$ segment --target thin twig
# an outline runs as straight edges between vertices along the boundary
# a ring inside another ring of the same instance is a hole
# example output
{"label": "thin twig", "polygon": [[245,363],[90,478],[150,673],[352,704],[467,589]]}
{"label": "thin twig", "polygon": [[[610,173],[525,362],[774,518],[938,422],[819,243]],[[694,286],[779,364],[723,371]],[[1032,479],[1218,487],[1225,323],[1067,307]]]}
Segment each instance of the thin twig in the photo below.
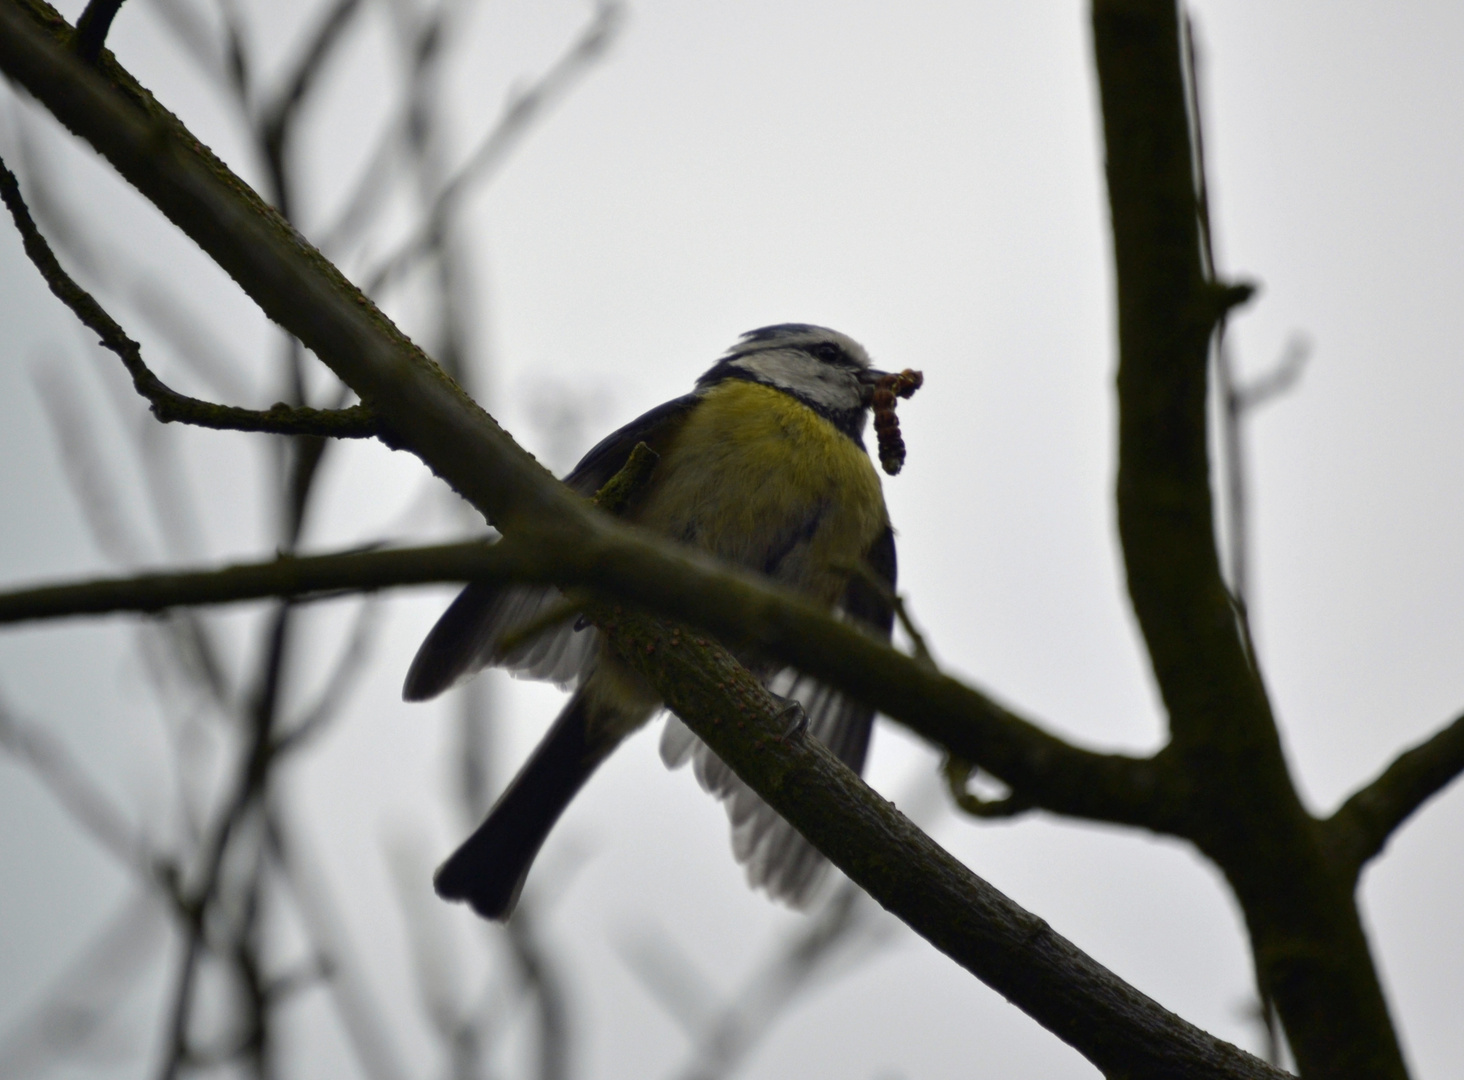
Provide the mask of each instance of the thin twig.
{"label": "thin twig", "polygon": [[29,214],[14,174],[0,160],[0,194],[22,236],[24,248],[54,294],[66,304],[83,323],[99,335],[101,344],[116,354],[127,369],[139,394],[150,402],[153,414],[162,422],[180,422],[217,429],[342,438],[366,438],[381,435],[381,420],[365,404],[335,411],[291,407],[281,403],[261,411],[217,404],[179,394],[164,384],[142,360],[140,349],[91,295],[79,286],[63,269]]}
{"label": "thin twig", "polygon": [[61,740],[39,725],[20,719],[4,700],[0,698],[0,747],[28,766],[45,785],[81,828],[126,866],[139,872],[143,880],[155,882],[153,858],[126,823],[126,815],[86,773]]}
{"label": "thin twig", "polygon": [[915,622],[903,597],[890,587],[889,583],[877,575],[867,562],[861,561],[841,563],[835,569],[858,576],[863,583],[875,591],[893,610],[897,620],[911,643],[913,658],[924,666],[934,669],[937,665],[924,635]]}
{"label": "thin twig", "polygon": [[603,0],[597,6],[589,24],[561,58],[528,88],[512,94],[498,122],[483,138],[463,166],[444,184],[420,227],[366,275],[366,293],[374,295],[412,268],[432,249],[465,195],[492,175],[545,109],[557,102],[609,47],[622,21],[623,9],[615,0]]}
{"label": "thin twig", "polygon": [[947,755],[942,766],[942,773],[949,793],[956,806],[968,815],[983,819],[1005,819],[1017,816],[1035,808],[1032,803],[1019,797],[1014,793],[995,799],[989,799],[972,792],[969,787],[970,779],[980,771],[977,766],[954,755]]}
{"label": "thin twig", "polygon": [[1326,823],[1328,837],[1344,866],[1355,874],[1371,859],[1381,852],[1392,834],[1420,807],[1464,772],[1464,714],[1424,741],[1400,754],[1380,775],[1350,796]]}
{"label": "thin twig", "polygon": [[336,554],[312,556],[282,556],[272,560],[190,572],[152,574],[42,587],[0,594],[0,624],[112,612],[155,613],[176,607],[241,602],[270,598],[323,599],[403,585],[521,578],[534,583],[545,582],[544,565],[519,545],[474,542],[381,551],[351,550]]}
{"label": "thin twig", "polygon": [[360,606],[346,645],[313,705],[304,710],[303,715],[276,740],[275,754],[293,753],[318,734],[348,703],[350,686],[357,680],[370,656],[377,626],[378,606],[369,600]]}
{"label": "thin twig", "polygon": [[124,0],[90,0],[77,22],[73,42],[74,51],[86,63],[96,63],[112,23]]}

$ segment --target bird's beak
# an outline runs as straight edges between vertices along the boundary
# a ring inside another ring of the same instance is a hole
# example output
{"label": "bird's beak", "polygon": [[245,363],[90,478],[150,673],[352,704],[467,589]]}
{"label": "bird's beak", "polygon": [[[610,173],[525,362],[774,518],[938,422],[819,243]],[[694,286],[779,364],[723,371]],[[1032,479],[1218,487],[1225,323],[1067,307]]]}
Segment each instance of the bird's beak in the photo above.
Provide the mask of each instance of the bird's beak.
{"label": "bird's beak", "polygon": [[872,404],[874,391],[879,381],[891,374],[882,370],[870,367],[862,370],[856,375],[863,389],[862,399],[865,406]]}

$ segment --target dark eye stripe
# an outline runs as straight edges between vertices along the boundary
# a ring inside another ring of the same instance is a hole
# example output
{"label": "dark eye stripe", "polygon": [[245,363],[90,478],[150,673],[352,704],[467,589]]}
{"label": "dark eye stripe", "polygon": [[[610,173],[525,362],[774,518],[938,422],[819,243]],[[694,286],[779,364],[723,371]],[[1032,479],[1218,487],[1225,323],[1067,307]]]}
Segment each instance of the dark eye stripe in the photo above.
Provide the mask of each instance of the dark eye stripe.
{"label": "dark eye stripe", "polygon": [[805,347],[804,351],[820,361],[845,367],[855,367],[854,363],[839,345],[831,342],[820,342]]}

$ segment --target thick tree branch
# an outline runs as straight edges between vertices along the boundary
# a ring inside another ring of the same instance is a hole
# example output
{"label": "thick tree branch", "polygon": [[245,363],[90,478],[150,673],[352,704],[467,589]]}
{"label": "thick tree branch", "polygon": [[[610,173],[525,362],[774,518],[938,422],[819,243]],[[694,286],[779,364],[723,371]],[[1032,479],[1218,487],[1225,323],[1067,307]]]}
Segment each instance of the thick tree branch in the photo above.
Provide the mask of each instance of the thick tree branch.
{"label": "thick tree branch", "polygon": [[1189,1077],[1280,1077],[1287,1075],[1182,1021],[1093,961],[1038,918],[1009,900],[941,848],[815,739],[787,733],[778,702],[723,647],[654,619],[601,608],[591,612],[597,623],[610,630],[622,657],[655,685],[668,704],[712,749],[857,883],[930,942],[1080,1052],[1109,1077],[1178,1080]]}
{"label": "thick tree branch", "polygon": [[729,570],[683,549],[667,556],[650,544],[611,544],[573,548],[536,539],[532,542],[468,543],[434,547],[284,558],[224,568],[45,586],[0,595],[0,624],[115,612],[155,613],[172,607],[240,602],[271,597],[315,598],[408,585],[476,580],[508,580],[560,585],[659,610],[717,635],[721,640],[751,646],[852,692],[955,756],[974,761],[1021,792],[1025,803],[1060,812],[1163,829],[1179,811],[1161,763],[1076,748],[928,665],[747,574]]}
{"label": "thick tree branch", "polygon": [[1094,6],[1095,39],[1102,95],[1118,293],[1120,431],[1117,500],[1128,587],[1177,743],[1230,744],[1239,728],[1249,743],[1278,748],[1268,704],[1246,654],[1221,574],[1214,540],[1205,409],[1210,333],[1232,298],[1204,278],[1189,128],[1179,60],[1178,29],[1173,0],[1097,0]]}
{"label": "thick tree branch", "polygon": [[1289,775],[1271,707],[1220,572],[1212,514],[1206,422],[1207,362],[1211,333],[1218,319],[1250,290],[1206,280],[1194,158],[1175,0],[1093,0],[1093,27],[1102,106],[1117,282],[1119,355],[1119,438],[1118,517],[1129,592],[1167,711],[1173,740],[1166,753],[1188,794],[1181,830],[1223,869],[1246,916],[1263,995],[1274,998],[1302,1072],[1309,1078],[1402,1078],[1406,1072],[1352,893],[1352,881],[1336,871],[1319,826],[1304,810]]}
{"label": "thick tree branch", "polygon": [[99,335],[100,343],[121,358],[138,393],[150,402],[153,414],[164,423],[175,421],[213,429],[344,438],[374,437],[381,432],[380,421],[372,411],[360,405],[338,410],[293,408],[280,402],[267,410],[253,410],[213,403],[177,393],[162,382],[143,360],[139,346],[84,288],[68,275],[35,224],[22,197],[16,177],[0,159],[0,195],[22,237],[24,249],[52,291],[88,327]]}
{"label": "thick tree branch", "polygon": [[1176,800],[1153,762],[1076,750],[959,682],[934,672],[916,672],[910,660],[848,627],[830,627],[824,614],[736,573],[716,573],[708,561],[594,512],[555,481],[326,260],[106,55],[97,71],[85,68],[59,46],[71,33],[65,22],[36,0],[0,0],[0,66],[96,148],[240,283],[269,316],[296,335],[384,418],[391,444],[410,449],[508,535],[562,560],[562,585],[588,581],[595,589],[702,626],[726,640],[749,642],[856,696],[994,774],[1031,801],[1058,812],[1167,830],[1176,812]]}
{"label": "thick tree branch", "polygon": [[1327,839],[1340,863],[1355,877],[1369,860],[1381,853],[1392,833],[1426,802],[1464,772],[1464,714],[1423,742],[1400,754],[1380,775],[1350,796],[1325,824]]}
{"label": "thick tree branch", "polygon": [[[1091,806],[1109,820],[1151,821],[1161,774],[1151,763],[1079,751],[1028,724],[978,693],[849,628],[827,629],[823,612],[783,597],[745,575],[714,572],[705,560],[626,528],[584,506],[553,480],[349,283],[105,54],[94,72],[65,50],[71,31],[51,10],[33,0],[0,0],[0,66],[92,145],[225,269],[265,311],[314,352],[386,420],[394,445],[409,448],[475,504],[508,538],[559,564],[553,576],[705,625],[724,640],[753,642],[897,717],[921,727],[1028,796],[1033,788],[1054,805]],[[733,735],[737,721],[771,723],[770,699],[745,716],[734,711],[761,688],[738,683],[712,695],[699,732],[870,892],[937,943],[1102,1063],[1137,1062],[1125,1075],[1176,1076],[1181,1065],[1205,1070],[1192,1075],[1278,1075],[1193,1029],[1175,1029],[1158,1007],[1123,987],[1030,916],[1013,913],[883,802],[830,799],[817,780],[837,764],[814,743],[794,739],[783,752],[768,745],[769,727]],[[712,691],[715,669],[677,667],[643,623],[616,622],[609,635],[650,666],[677,710],[689,708],[688,687]],[[748,767],[760,756],[777,767],[771,776]],[[927,883],[927,851],[942,875]]]}

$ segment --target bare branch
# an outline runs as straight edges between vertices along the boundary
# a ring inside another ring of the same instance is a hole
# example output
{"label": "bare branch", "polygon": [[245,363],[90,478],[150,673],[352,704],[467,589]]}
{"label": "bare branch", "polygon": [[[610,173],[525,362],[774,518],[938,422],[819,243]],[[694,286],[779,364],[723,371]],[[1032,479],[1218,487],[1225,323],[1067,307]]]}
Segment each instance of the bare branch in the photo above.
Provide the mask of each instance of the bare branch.
{"label": "bare branch", "polygon": [[1304,337],[1296,334],[1288,341],[1282,354],[1270,371],[1254,378],[1251,382],[1238,385],[1233,391],[1235,407],[1242,412],[1254,409],[1289,391],[1297,383],[1311,355],[1311,343]]}
{"label": "bare branch", "polygon": [[1427,739],[1402,753],[1376,778],[1349,797],[1324,825],[1331,845],[1342,865],[1355,876],[1368,861],[1381,853],[1391,835],[1420,807],[1464,772],[1464,714]]}
{"label": "bare branch", "polygon": [[278,143],[284,139],[292,119],[306,98],[360,6],[360,0],[337,0],[319,23],[275,101],[263,111],[260,122],[260,139],[266,143]]}
{"label": "bare branch", "polygon": [[275,753],[292,752],[316,736],[346,705],[348,691],[369,658],[376,631],[378,610],[375,603],[368,601],[360,606],[348,640],[315,703],[304,711],[302,717],[280,736],[276,743]]}
{"label": "bare branch", "polygon": [[59,1062],[91,1050],[125,1001],[125,996],[146,973],[149,962],[163,943],[167,926],[166,915],[154,896],[144,890],[133,893],[113,918],[58,978],[45,999],[23,1012],[0,1039],[0,1079],[16,1080],[43,1075]]}
{"label": "bare branch", "polygon": [[1014,817],[1034,809],[1033,804],[1011,794],[995,799],[986,798],[970,790],[969,783],[978,770],[976,765],[952,755],[948,755],[943,763],[942,770],[950,796],[959,809],[971,816],[984,819],[1002,819]]}
{"label": "bare branch", "polygon": [[0,624],[52,618],[120,612],[155,613],[176,607],[241,602],[270,598],[317,599],[402,585],[540,576],[531,560],[520,560],[514,546],[471,543],[375,552],[350,551],[332,555],[300,557],[283,556],[267,562],[240,564],[222,569],[169,574],[144,574],[133,577],[45,587],[0,595]]}
{"label": "bare branch", "polygon": [[[1216,540],[1207,425],[1208,364],[1214,329],[1254,288],[1217,281],[1200,181],[1194,98],[1185,94],[1184,35],[1176,0],[1092,0],[1092,13],[1117,285],[1119,426],[1118,522],[1129,595],[1168,717],[1172,741],[1163,754],[1187,790],[1184,834],[1221,867],[1245,912],[1259,979],[1272,993],[1303,1075],[1404,1077],[1406,1069],[1353,895],[1339,887],[1319,830],[1302,806],[1288,769],[1271,704],[1244,627],[1222,576]],[[1025,798],[1024,786],[991,769]]]}
{"label": "bare branch", "polygon": [[101,343],[119,357],[127,369],[139,394],[150,402],[153,413],[163,423],[175,421],[217,429],[345,438],[365,438],[381,435],[381,424],[374,412],[362,404],[341,410],[295,408],[279,403],[264,411],[221,405],[178,394],[161,381],[144,362],[138,346],[87,291],[83,290],[64,270],[29,215],[14,175],[0,160],[0,194],[21,233],[26,251],[55,295],[65,303],[84,324],[100,335]]}
{"label": "bare branch", "polygon": [[85,772],[60,740],[40,726],[20,719],[4,701],[0,699],[0,747],[30,767],[77,823],[104,848],[126,866],[140,872],[145,881],[156,881],[151,855],[126,825],[126,816]]}
{"label": "bare branch", "polygon": [[366,275],[366,291],[373,295],[416,265],[418,261],[432,250],[466,194],[492,175],[543,112],[558,101],[609,47],[621,23],[624,9],[614,0],[600,0],[590,22],[564,55],[533,84],[512,94],[497,124],[487,133],[465,163],[438,193],[425,219],[417,231]]}
{"label": "bare branch", "polygon": [[125,0],[90,0],[77,23],[73,46],[78,56],[85,62],[93,63],[97,60],[113,20]]}
{"label": "bare branch", "polygon": [[724,648],[656,620],[593,608],[593,620],[608,634],[622,659],[653,684],[666,702],[743,780],[876,900],[931,943],[1081,1053],[1107,1075],[1130,1077],[1280,1077],[1284,1074],[1184,1022],[1126,984],[966,868],[869,787],[817,739],[789,737],[776,700]]}

